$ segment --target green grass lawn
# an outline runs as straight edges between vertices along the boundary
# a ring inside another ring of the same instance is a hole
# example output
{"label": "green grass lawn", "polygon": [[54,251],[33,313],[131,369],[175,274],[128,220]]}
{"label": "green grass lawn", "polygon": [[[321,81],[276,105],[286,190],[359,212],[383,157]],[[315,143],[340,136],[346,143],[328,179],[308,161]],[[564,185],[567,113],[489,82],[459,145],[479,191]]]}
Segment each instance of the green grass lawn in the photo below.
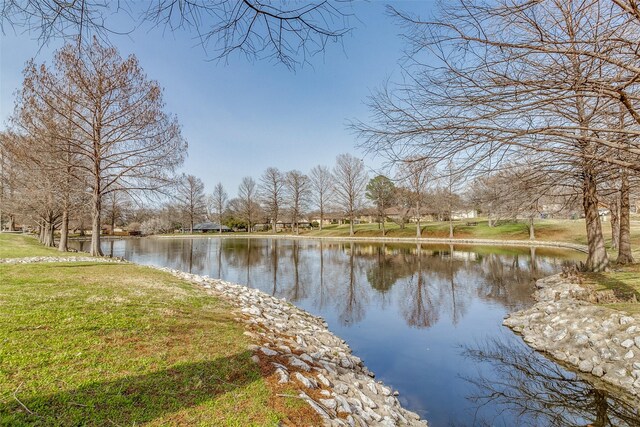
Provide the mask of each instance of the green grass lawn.
{"label": "green grass lawn", "polygon": [[[0,264],[0,417],[1,426],[130,426],[134,425],[169,426],[261,426],[278,425],[281,420],[290,425],[288,412],[306,411],[293,403],[276,403],[270,380],[250,358],[243,325],[235,320],[227,305],[199,288],[165,273],[132,264],[86,263]],[[16,242],[13,237],[3,240],[4,256],[36,253],[30,241]]]}
{"label": "green grass lawn", "polygon": [[585,283],[596,291],[605,290],[612,290],[619,302],[606,305],[611,308],[627,312],[633,314],[640,314],[640,264],[635,264],[600,273],[583,273],[582,277]]}
{"label": "green grass lawn", "polygon": [[14,234],[0,233],[0,258],[17,258],[24,257],[47,256],[68,256],[69,254],[62,253],[53,248],[46,248],[41,245],[36,238],[18,234]]}

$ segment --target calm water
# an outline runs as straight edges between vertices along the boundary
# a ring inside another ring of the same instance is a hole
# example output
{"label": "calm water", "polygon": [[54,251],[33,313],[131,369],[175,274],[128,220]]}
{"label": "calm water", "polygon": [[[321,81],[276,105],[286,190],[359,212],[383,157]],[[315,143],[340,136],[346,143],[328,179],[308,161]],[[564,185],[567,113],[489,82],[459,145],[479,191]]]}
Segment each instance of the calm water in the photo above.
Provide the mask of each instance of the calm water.
{"label": "calm water", "polygon": [[[507,313],[532,305],[533,280],[556,272],[580,259],[580,254],[553,250],[531,249],[326,242],[303,240],[215,238],[189,239],[130,239],[103,241],[103,252],[139,263],[166,266],[243,284],[290,301],[300,307],[326,319],[332,331],[347,341],[353,350],[381,380],[399,390],[401,403],[428,420],[432,426],[469,425],[511,426],[520,425],[640,425],[638,409],[615,400],[526,347],[520,338],[500,324]],[[76,242],[79,250],[89,243]]]}

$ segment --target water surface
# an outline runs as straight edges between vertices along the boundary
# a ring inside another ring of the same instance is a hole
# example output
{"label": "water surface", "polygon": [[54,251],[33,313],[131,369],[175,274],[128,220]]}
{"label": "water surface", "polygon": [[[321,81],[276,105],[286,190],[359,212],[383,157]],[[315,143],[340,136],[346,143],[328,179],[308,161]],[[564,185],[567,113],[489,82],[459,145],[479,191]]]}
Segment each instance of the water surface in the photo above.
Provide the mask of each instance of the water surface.
{"label": "water surface", "polygon": [[[471,425],[511,426],[520,425],[640,425],[637,409],[613,398],[530,349],[519,338],[500,324],[507,313],[531,306],[535,279],[558,272],[582,258],[575,252],[536,248],[503,248],[335,242],[304,240],[202,237],[181,239],[128,239],[103,241],[102,248],[105,253],[143,264],[159,265],[239,283],[288,300],[307,311],[325,318],[331,330],[346,340],[353,350],[380,379],[399,391],[402,404],[428,420],[432,426]],[[79,250],[87,243],[77,242]]]}

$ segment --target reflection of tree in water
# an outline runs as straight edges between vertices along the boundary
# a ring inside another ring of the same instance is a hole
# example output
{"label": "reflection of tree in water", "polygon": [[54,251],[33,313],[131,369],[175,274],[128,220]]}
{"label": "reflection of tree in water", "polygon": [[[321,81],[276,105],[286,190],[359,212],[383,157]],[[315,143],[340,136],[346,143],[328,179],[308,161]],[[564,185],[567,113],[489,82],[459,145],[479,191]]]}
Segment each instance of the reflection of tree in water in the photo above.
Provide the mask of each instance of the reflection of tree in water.
{"label": "reflection of tree in water", "polygon": [[438,250],[433,252],[427,252],[419,251],[412,261],[405,264],[411,267],[414,273],[404,284],[402,297],[400,303],[402,314],[410,326],[421,327],[430,327],[440,319],[443,312],[448,310],[453,324],[457,324],[464,315],[473,297],[473,283],[469,280],[460,280],[459,276],[466,271],[467,267],[465,260],[454,258],[453,251]]}
{"label": "reflection of tree in water", "polygon": [[297,239],[292,241],[290,259],[292,275],[292,286],[287,291],[287,297],[290,301],[295,302],[307,296],[306,280],[304,284],[301,280],[300,265],[300,243]]}
{"label": "reflection of tree in water", "polygon": [[550,425],[557,426],[567,426],[588,425],[596,427],[617,426],[640,426],[640,401],[630,404],[613,398],[604,391],[595,389],[587,382],[578,378],[575,374],[566,371],[520,342],[504,342],[498,339],[491,339],[483,346],[476,348],[466,347],[462,354],[473,361],[491,365],[493,377],[465,378],[476,387],[476,394],[468,398],[477,404],[475,425],[494,425],[493,416],[481,417],[483,407],[492,405],[498,408],[498,412],[511,412],[518,420],[519,425],[528,426]]}
{"label": "reflection of tree in water", "polygon": [[338,306],[343,305],[337,309],[340,312],[339,321],[342,325],[352,324],[361,321],[364,317],[366,304],[368,301],[368,294],[366,289],[360,285],[357,279],[355,257],[355,253],[352,246],[349,256],[347,280],[343,282],[346,286],[336,289],[344,295],[336,295],[336,301]]}
{"label": "reflection of tree in water", "polygon": [[408,325],[420,328],[429,327],[433,325],[438,321],[439,315],[438,305],[434,304],[433,297],[429,292],[429,284],[425,282],[425,275],[421,269],[421,256],[418,256],[418,271],[409,280],[405,286],[405,297],[401,304],[404,318],[406,319]]}
{"label": "reflection of tree in water", "polygon": [[268,256],[266,245],[256,244],[250,239],[221,239],[220,245],[223,245],[223,250],[225,254],[225,262],[234,269],[239,271],[244,269],[244,284],[251,287],[251,268],[264,262],[265,257]]}
{"label": "reflection of tree in water", "polygon": [[[532,301],[531,295],[535,289],[534,284],[537,279],[552,274],[560,269],[558,265],[540,260],[535,247],[525,249],[513,249],[513,254],[504,254],[492,253],[479,255],[479,272],[484,281],[478,291],[480,297],[500,302],[503,305],[511,310],[518,310],[529,306]],[[569,265],[569,261],[560,263],[560,265]]]}
{"label": "reflection of tree in water", "polygon": [[398,271],[398,267],[394,261],[395,257],[386,255],[386,245],[376,246],[376,259],[366,273],[367,279],[372,288],[380,292],[385,293],[391,289],[398,279],[401,273]]}

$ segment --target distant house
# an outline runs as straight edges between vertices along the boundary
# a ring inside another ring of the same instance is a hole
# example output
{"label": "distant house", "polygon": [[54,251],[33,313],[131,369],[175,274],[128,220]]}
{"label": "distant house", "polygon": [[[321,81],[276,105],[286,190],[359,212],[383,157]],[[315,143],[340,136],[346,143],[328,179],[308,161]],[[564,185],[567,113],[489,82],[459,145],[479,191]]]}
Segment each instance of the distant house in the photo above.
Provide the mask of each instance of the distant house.
{"label": "distant house", "polygon": [[208,232],[220,232],[220,230],[223,232],[232,232],[231,228],[227,227],[227,226],[214,223],[210,222],[205,222],[194,225],[193,230],[195,232],[207,233]]}
{"label": "distant house", "polygon": [[477,218],[477,211],[475,210],[461,210],[457,211],[452,211],[451,216],[453,220],[470,219]]}
{"label": "distant house", "polygon": [[437,214],[436,212],[426,207],[421,208],[419,213],[415,208],[404,208],[395,206],[385,209],[385,216],[395,222],[403,222],[416,223],[417,221],[424,222],[434,221]]}

